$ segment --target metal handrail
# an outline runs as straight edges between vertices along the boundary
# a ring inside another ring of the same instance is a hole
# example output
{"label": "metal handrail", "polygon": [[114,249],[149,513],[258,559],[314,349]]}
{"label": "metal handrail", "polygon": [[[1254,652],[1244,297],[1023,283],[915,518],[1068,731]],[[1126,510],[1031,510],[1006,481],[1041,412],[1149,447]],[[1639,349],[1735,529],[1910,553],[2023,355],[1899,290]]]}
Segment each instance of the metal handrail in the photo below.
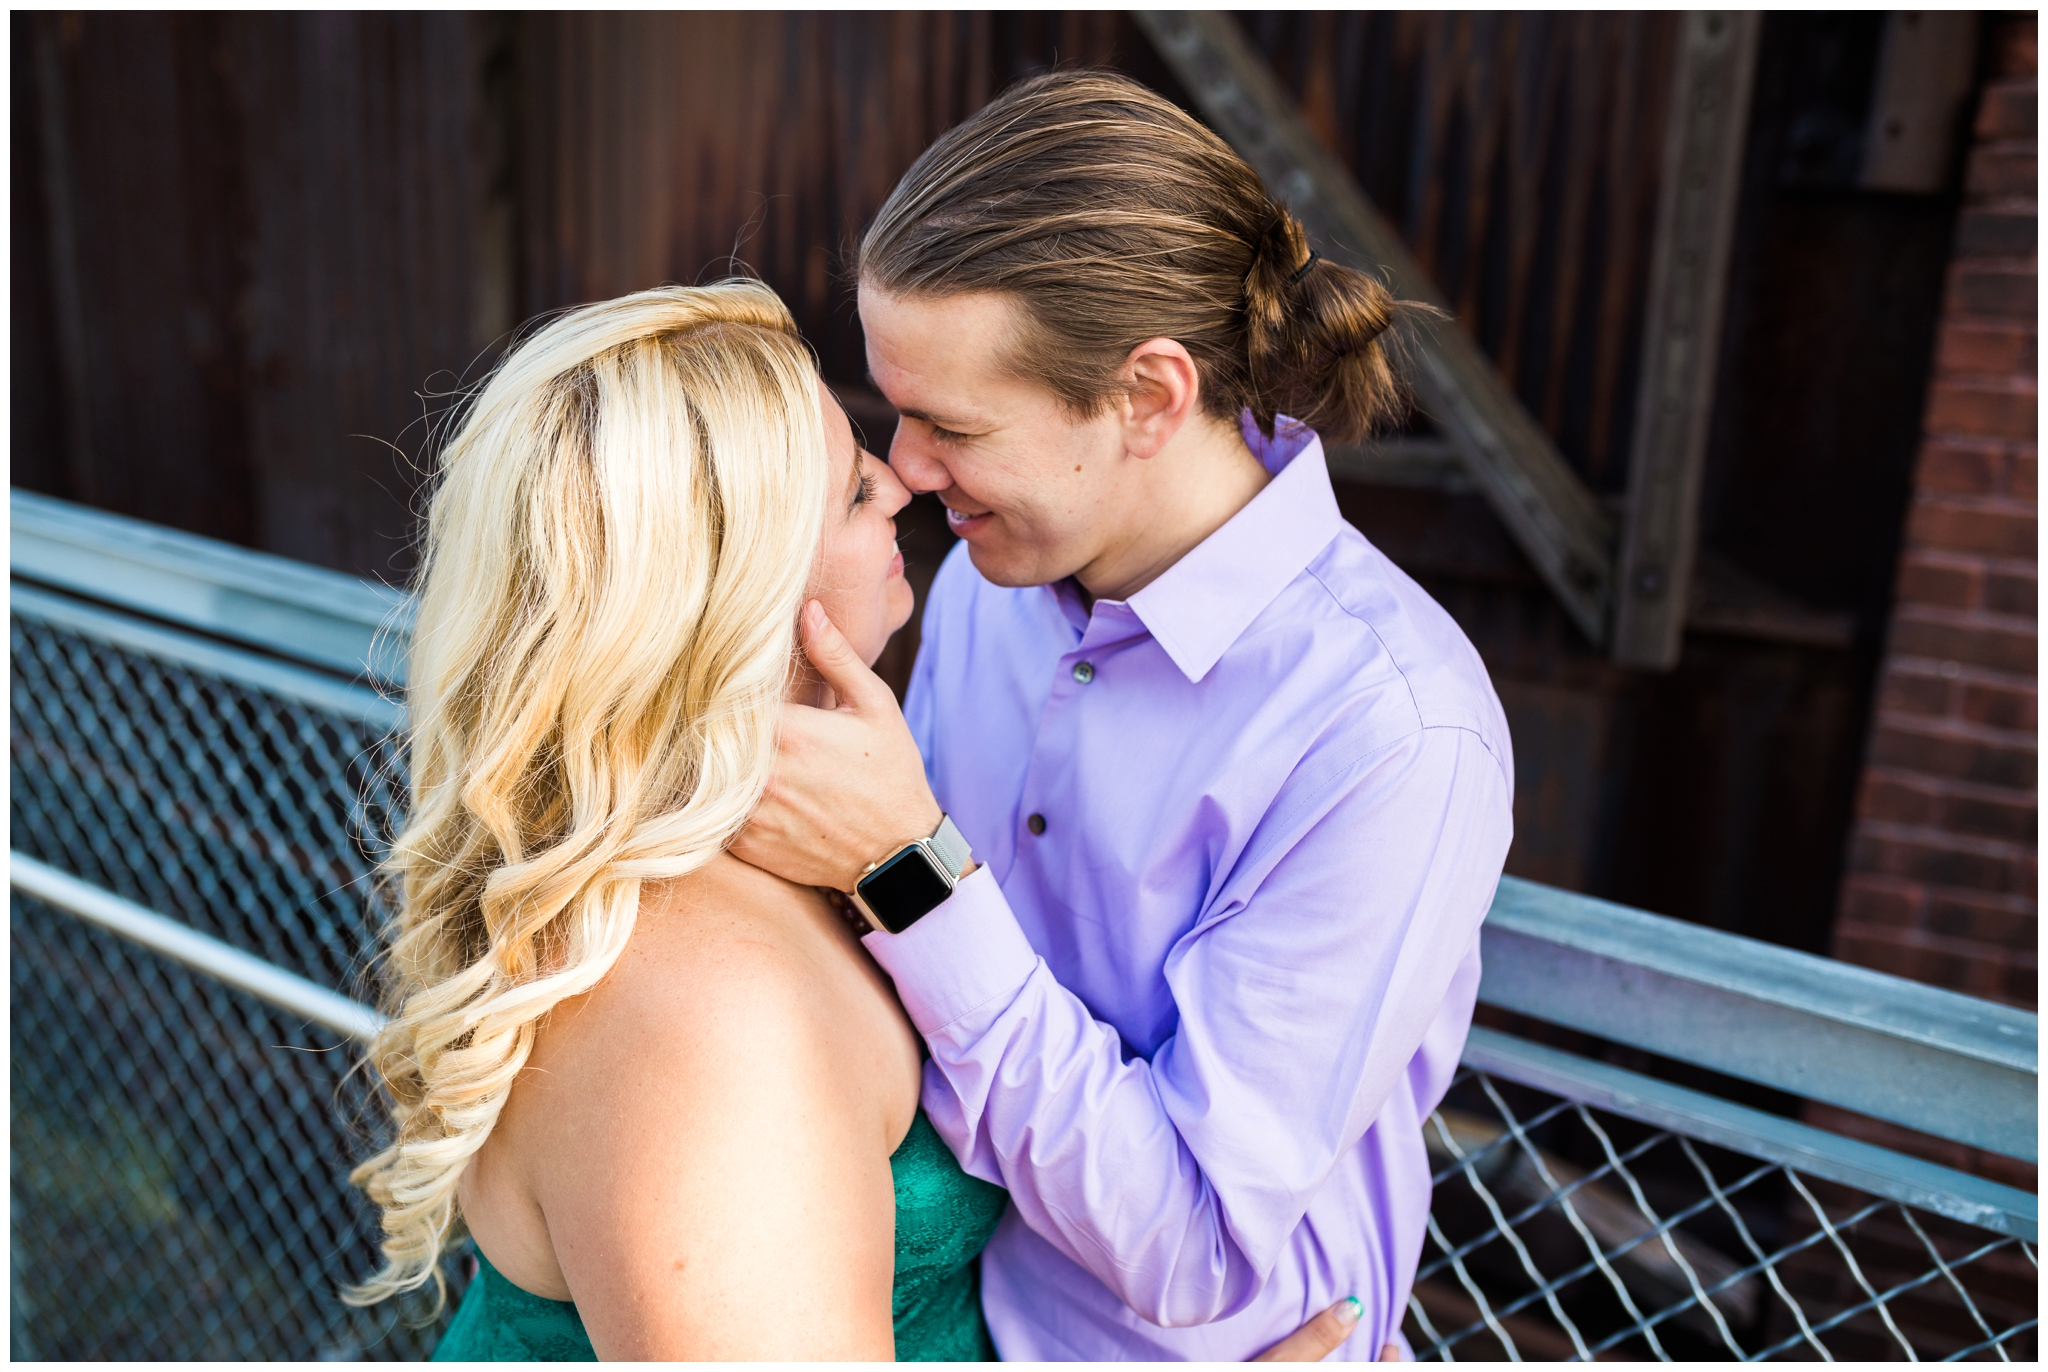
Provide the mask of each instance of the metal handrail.
{"label": "metal handrail", "polygon": [[2038,1016],[2018,1009],[1511,877],[1503,878],[1483,930],[1482,1002],[1957,1141],[2032,1161],[2037,1153]]}
{"label": "metal handrail", "polygon": [[[2038,1017],[2031,1013],[1526,881],[1504,877],[1483,930],[1482,1002],[1917,1129],[1929,1134],[2031,1161],[2037,1157]],[[198,634],[134,621],[61,593],[14,583],[15,612],[60,623],[327,710],[382,731],[402,727],[403,708],[359,679],[401,682],[409,614],[403,593],[280,558],[17,491],[11,493],[15,575],[189,627]],[[220,644],[227,637],[289,662],[270,660]]]}
{"label": "metal handrail", "polygon": [[[2038,1200],[2029,1193],[1606,1064],[1480,1027],[1473,1028],[1463,1058],[1466,1066],[1768,1161],[2030,1242],[2038,1239]],[[313,1023],[367,1044],[385,1023],[378,1011],[11,849],[10,887],[117,934]]]}
{"label": "metal handrail", "polygon": [[10,489],[11,567],[14,575],[346,675],[404,683],[403,638],[411,624],[411,600],[402,590],[277,556],[16,489]]}
{"label": "metal handrail", "polygon": [[376,1010],[178,922],[11,849],[9,857],[10,887],[103,928],[311,1022],[363,1042],[372,1039],[384,1022]]}

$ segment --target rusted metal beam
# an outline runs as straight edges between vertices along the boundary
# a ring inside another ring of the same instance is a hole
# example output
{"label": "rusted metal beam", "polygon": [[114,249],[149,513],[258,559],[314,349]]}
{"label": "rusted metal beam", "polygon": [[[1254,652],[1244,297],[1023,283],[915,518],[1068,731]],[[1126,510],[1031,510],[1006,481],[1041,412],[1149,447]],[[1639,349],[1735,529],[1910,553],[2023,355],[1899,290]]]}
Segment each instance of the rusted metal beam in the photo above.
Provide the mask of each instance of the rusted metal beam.
{"label": "rusted metal beam", "polygon": [[1685,15],[1679,35],[1647,304],[1642,380],[1630,459],[1628,492],[1618,565],[1612,657],[1623,665],[1668,671],[1679,662],[1696,560],[1701,479],[1711,423],[1715,377],[1760,22],[1755,12],[1696,12]]}
{"label": "rusted metal beam", "polygon": [[[1473,481],[1579,627],[1595,642],[1606,642],[1611,607],[1615,520],[1578,478],[1470,336],[1448,319],[1417,320],[1412,337],[1412,382],[1422,407],[1455,447]],[[1441,296],[1388,222],[1374,209],[1349,172],[1316,140],[1291,99],[1227,13],[1135,10],[1133,16],[1216,129],[1242,154],[1331,259],[1380,274],[1399,296],[1442,304]]]}

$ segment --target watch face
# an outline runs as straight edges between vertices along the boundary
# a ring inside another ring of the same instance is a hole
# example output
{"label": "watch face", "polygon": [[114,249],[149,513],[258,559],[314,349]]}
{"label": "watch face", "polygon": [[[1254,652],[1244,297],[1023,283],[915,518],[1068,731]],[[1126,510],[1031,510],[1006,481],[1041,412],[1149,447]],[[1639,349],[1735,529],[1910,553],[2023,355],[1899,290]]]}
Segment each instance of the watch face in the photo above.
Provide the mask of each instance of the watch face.
{"label": "watch face", "polygon": [[921,848],[912,846],[899,852],[858,883],[859,894],[877,920],[892,933],[900,933],[951,895],[951,888]]}

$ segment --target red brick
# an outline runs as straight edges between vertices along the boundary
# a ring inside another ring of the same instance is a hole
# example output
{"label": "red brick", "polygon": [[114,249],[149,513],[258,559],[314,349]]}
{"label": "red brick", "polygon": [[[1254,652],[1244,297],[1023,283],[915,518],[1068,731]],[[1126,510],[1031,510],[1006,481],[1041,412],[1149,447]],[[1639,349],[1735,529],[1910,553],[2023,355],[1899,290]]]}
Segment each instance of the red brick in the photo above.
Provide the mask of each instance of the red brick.
{"label": "red brick", "polygon": [[1882,822],[1911,825],[1933,825],[1938,823],[1944,799],[1929,786],[1915,784],[1909,779],[1887,774],[1871,774],[1866,776],[1859,799],[1858,812],[1862,818]]}
{"label": "red brick", "polygon": [[1931,439],[1923,445],[1915,471],[1916,489],[1966,495],[1995,495],[2001,493],[2006,483],[2007,455],[2002,445]]}
{"label": "red brick", "polygon": [[1967,261],[1957,265],[1952,275],[1947,309],[1950,315],[2005,317],[2033,321],[2037,308],[2037,274],[2032,267],[1984,262]]}
{"label": "red brick", "polygon": [[1959,715],[1969,722],[1995,728],[2031,733],[2037,729],[2037,695],[2032,687],[2004,686],[1976,682],[1964,684]]}
{"label": "red brick", "polygon": [[1895,877],[1928,885],[2011,894],[2033,890],[2034,861],[2018,853],[1994,851],[1931,831],[1905,832],[1878,831],[1866,826],[1859,829],[1852,843],[1852,862],[1856,870]]}
{"label": "red brick", "polygon": [[1972,149],[1968,165],[1966,188],[1969,195],[1983,197],[2034,197],[2036,193],[2036,156],[2033,147],[1989,145]]}
{"label": "red brick", "polygon": [[2033,572],[1995,571],[1985,577],[1983,589],[1983,606],[1989,611],[2032,618],[2037,614],[2037,577]]}
{"label": "red brick", "polygon": [[1968,610],[1976,608],[1981,602],[1984,578],[1981,568],[1909,556],[1901,569],[1897,593],[1900,600],[1919,605]]}
{"label": "red brick", "polygon": [[2034,214],[2012,207],[1980,207],[1965,210],[1958,223],[1955,251],[1957,257],[2029,258],[2036,255],[2038,242],[2037,221]]}
{"label": "red brick", "polygon": [[2009,948],[2026,954],[2037,962],[2038,913],[2030,900],[1972,892],[1942,891],[1925,902],[1924,929],[1943,939]]}
{"label": "red brick", "polygon": [[2037,391],[2030,385],[2001,384],[1954,378],[1941,378],[1931,387],[1925,425],[1930,433],[2027,440],[2035,437],[2038,414]]}
{"label": "red brick", "polygon": [[2022,897],[1985,895],[1954,891],[1943,891],[1929,895],[1920,918],[1921,926],[1939,935],[2020,949],[2033,949],[2038,936],[2038,914],[2031,901]]}
{"label": "red brick", "polygon": [[2037,840],[2037,811],[2031,796],[1998,799],[1971,795],[1949,795],[1940,802],[1940,826],[1949,832],[1997,840],[2031,844]]}
{"label": "red brick", "polygon": [[2032,789],[2036,783],[2037,763],[2033,747],[1977,737],[1952,731],[1906,727],[1903,720],[1887,719],[1873,733],[1871,761],[1880,766],[1919,772],[1925,775],[2012,789]]}
{"label": "red brick", "polygon": [[1957,504],[1923,497],[1916,500],[1909,518],[1907,542],[1921,548],[1940,548],[1989,556],[2031,559],[2036,555],[2036,515],[2032,509],[2016,505],[1998,506]]}
{"label": "red brick", "polygon": [[1941,328],[1936,364],[1939,371],[1946,373],[2003,374],[2033,376],[2036,371],[2036,332],[2030,325],[1955,320]]}
{"label": "red brick", "polygon": [[2036,84],[2028,81],[2006,81],[1989,84],[1985,87],[1975,123],[1975,137],[1981,141],[2004,139],[2032,139],[2036,132]]}
{"label": "red brick", "polygon": [[1923,901],[1916,887],[1884,878],[1856,873],[1845,879],[1841,907],[1841,918],[1844,923],[1907,928],[1919,925],[1923,917]]}
{"label": "red brick", "polygon": [[[2018,13],[1987,17],[1990,82],[1980,92],[1967,171],[1968,202],[1957,223],[1888,640],[1837,918],[1836,956],[1901,976],[2031,1008],[2038,995],[2036,883],[2037,573],[2038,285],[2036,19]],[[2026,1187],[2037,1182],[2033,1167],[1919,1136],[1910,1144],[1886,1137],[1873,1140],[1985,1175],[2015,1173]],[[1816,1121],[1854,1135],[1856,1119]]]}
{"label": "red brick", "polygon": [[1886,671],[1880,687],[1878,708],[1883,711],[1940,718],[1950,715],[1955,709],[1954,692],[1951,682],[1942,676],[1927,673],[1903,671],[1894,663]]}
{"label": "red brick", "polygon": [[1947,618],[1923,617],[1909,607],[1893,622],[1891,652],[1901,655],[1955,661],[2006,672],[2023,673],[2032,670],[2037,660],[2036,636],[2031,628],[1985,623],[1956,622]]}

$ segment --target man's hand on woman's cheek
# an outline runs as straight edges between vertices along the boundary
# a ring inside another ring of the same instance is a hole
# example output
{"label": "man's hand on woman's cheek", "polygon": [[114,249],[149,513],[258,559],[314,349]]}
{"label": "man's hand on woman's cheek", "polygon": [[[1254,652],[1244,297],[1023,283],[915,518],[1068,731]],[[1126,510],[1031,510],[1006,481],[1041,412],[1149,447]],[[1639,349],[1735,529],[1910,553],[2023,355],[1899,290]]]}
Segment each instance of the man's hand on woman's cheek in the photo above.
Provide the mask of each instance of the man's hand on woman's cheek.
{"label": "man's hand on woman's cheek", "polygon": [[735,856],[798,884],[850,890],[869,865],[904,845],[934,832],[942,814],[927,781],[921,756],[890,688],[865,665],[815,600],[804,608],[802,627],[806,655],[837,701],[831,710],[790,704],[784,711],[776,768],[758,811],[731,847]]}

